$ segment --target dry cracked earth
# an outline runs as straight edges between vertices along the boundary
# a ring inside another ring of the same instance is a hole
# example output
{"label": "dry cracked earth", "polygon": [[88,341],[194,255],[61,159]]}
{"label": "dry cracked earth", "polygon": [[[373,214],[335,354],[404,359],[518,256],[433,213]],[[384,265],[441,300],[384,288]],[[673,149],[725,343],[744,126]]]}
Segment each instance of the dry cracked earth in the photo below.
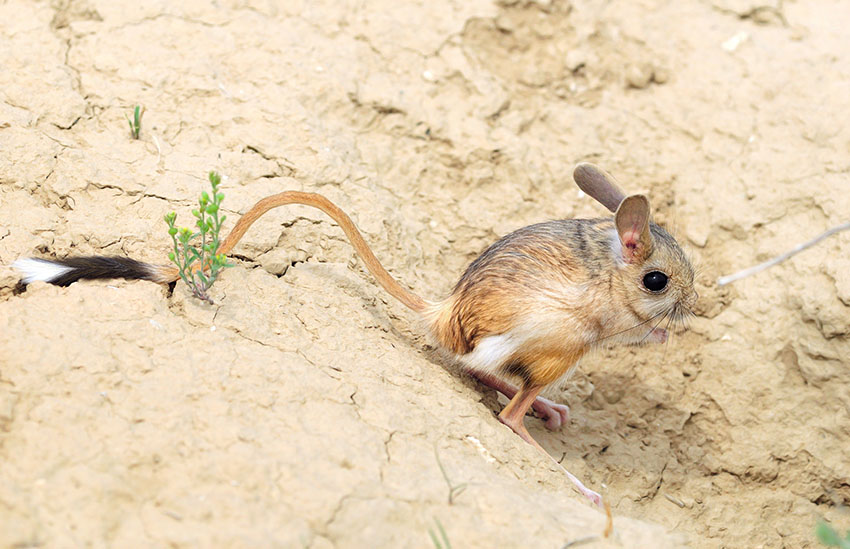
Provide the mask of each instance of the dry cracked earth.
{"label": "dry cracked earth", "polygon": [[[819,517],[850,529],[850,233],[845,232],[769,271],[719,289],[715,278],[762,261],[847,219],[850,208],[850,46],[845,31],[850,5],[839,0],[538,1],[278,2],[259,0],[144,2],[6,0],[0,11],[0,547],[432,547],[440,524],[454,547],[561,547],[581,539],[590,547],[818,547],[812,528]],[[603,165],[630,190],[649,193],[657,220],[671,228],[699,266],[697,315],[689,330],[661,346],[603,351],[585,360],[570,382],[547,395],[572,407],[571,423],[554,433],[529,416],[528,427],[546,449],[611,503],[614,530],[606,537],[607,516],[584,502],[561,473],[495,419],[503,401],[434,352],[418,319],[378,288],[333,222],[305,206],[274,210],[250,229],[213,291],[214,306],[193,299],[182,283],[170,288],[147,282],[96,281],[59,288],[37,283],[23,291],[10,264],[19,257],[115,253],[162,264],[170,247],[162,215],[174,209],[184,225],[211,168],[223,173],[229,224],[264,195],[291,189],[322,192],[351,214],[382,261],[407,286],[429,299],[446,295],[463,269],[487,244],[517,227],[543,220],[605,213],[570,182],[573,164],[584,159]],[[140,140],[130,139],[125,117],[137,103],[146,106]]]}

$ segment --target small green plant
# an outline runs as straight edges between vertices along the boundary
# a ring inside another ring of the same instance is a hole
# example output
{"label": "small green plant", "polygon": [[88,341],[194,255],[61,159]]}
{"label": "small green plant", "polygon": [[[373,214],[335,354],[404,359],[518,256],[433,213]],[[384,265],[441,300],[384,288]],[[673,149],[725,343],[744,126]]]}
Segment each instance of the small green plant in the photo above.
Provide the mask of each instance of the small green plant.
{"label": "small green plant", "polygon": [[828,547],[837,547],[841,549],[850,549],[850,529],[846,534],[845,538],[842,539],[840,535],[833,527],[821,519],[816,525],[815,532],[820,542]]}
{"label": "small green plant", "polygon": [[443,527],[440,521],[435,516],[434,521],[437,527],[440,537],[438,537],[432,528],[429,528],[428,532],[431,539],[436,549],[451,549],[451,544]]}
{"label": "small green plant", "polygon": [[[212,193],[208,194],[205,190],[200,196],[198,209],[191,211],[196,218],[197,233],[188,228],[179,228],[175,226],[176,212],[168,213],[165,218],[174,247],[168,258],[178,267],[181,279],[192,289],[193,295],[212,304],[212,300],[207,293],[223,268],[233,266],[227,260],[225,255],[218,253],[220,242],[219,237],[221,226],[226,219],[225,215],[219,216],[220,207],[225,195],[218,190],[221,180],[219,173],[211,170],[209,177]],[[200,247],[196,247],[191,242],[200,236]]]}
{"label": "small green plant", "polygon": [[144,112],[144,106],[136,105],[133,112],[133,119],[131,120],[125,114],[125,118],[129,125],[132,138],[138,140],[140,135],[141,125],[141,119]]}

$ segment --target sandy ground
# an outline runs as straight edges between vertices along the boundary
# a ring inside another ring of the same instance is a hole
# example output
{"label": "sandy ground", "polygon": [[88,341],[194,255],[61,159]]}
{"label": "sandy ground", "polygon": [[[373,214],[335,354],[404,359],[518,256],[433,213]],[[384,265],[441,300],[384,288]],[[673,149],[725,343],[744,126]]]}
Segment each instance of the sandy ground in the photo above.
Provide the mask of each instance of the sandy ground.
{"label": "sandy ground", "polygon": [[[429,547],[438,520],[455,547],[553,547],[604,532],[605,516],[582,501],[563,476],[495,419],[503,401],[435,357],[416,318],[374,285],[337,227],[319,212],[299,207],[275,211],[255,225],[235,251],[236,262],[213,289],[214,307],[191,299],[181,283],[172,291],[148,282],[84,282],[62,289],[38,283],[21,293],[9,264],[18,257],[105,253],[164,263],[169,243],[161,216],[174,208],[184,224],[210,168],[224,173],[230,224],[259,197],[286,189],[319,190],[350,212],[391,272],[424,297],[443,297],[467,263],[498,236],[526,224],[551,218],[602,215],[602,208],[577,192],[569,176],[576,161],[591,159],[616,175],[627,189],[650,194],[657,219],[672,229],[700,266],[698,315],[688,332],[661,347],[608,351],[586,359],[571,383],[549,395],[573,408],[571,424],[554,434],[529,417],[529,430],[548,450],[613,504],[615,534],[586,547],[814,547],[813,524],[822,516],[847,529],[850,493],[850,232],[765,273],[720,290],[712,282],[846,220],[850,209],[850,4],[836,0],[761,3],[745,0],[578,2],[276,2],[257,0],[205,2],[10,1],[0,3],[0,275],[0,547]],[[130,140],[124,117],[137,102],[146,106],[141,140]],[[449,484],[467,488],[449,501]]]}

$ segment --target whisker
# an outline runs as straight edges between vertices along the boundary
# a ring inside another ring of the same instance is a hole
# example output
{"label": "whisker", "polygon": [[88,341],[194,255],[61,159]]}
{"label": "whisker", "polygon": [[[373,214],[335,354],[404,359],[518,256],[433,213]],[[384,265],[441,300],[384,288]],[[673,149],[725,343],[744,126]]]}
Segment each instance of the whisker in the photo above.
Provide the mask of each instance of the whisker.
{"label": "whisker", "polygon": [[664,317],[661,318],[652,328],[639,342],[639,344],[642,344],[652,333],[660,324],[669,315],[671,311],[668,310],[668,311],[664,313]]}
{"label": "whisker", "polygon": [[[680,303],[674,303],[673,305],[630,327],[598,338],[590,342],[589,345],[594,345],[616,336],[626,333],[654,321],[660,317],[653,327],[637,344],[643,343],[656,328],[667,318],[667,324],[665,329],[669,334],[681,327],[688,328],[687,321],[695,316],[693,312],[686,308]],[[638,301],[636,298],[633,303]],[[672,325],[673,330],[670,329]]]}
{"label": "whisker", "polygon": [[672,336],[672,332],[670,330],[671,323],[674,319],[673,315],[668,315],[668,319],[665,328],[667,332],[667,337],[664,344],[664,350],[662,354],[662,361],[666,361],[666,353],[670,346],[669,343]]}
{"label": "whisker", "polygon": [[693,317],[693,315],[689,314],[682,314],[680,318],[680,323],[682,327],[686,329],[690,329],[690,326],[689,322]]}
{"label": "whisker", "polygon": [[697,316],[691,311],[682,306],[677,304],[676,318],[676,322],[678,326],[685,329],[689,329],[689,321]]}
{"label": "whisker", "polygon": [[590,343],[592,345],[609,338],[628,332],[652,321],[659,316],[663,315],[668,313],[670,311],[663,311],[629,328],[608,335],[603,337],[598,338]]}

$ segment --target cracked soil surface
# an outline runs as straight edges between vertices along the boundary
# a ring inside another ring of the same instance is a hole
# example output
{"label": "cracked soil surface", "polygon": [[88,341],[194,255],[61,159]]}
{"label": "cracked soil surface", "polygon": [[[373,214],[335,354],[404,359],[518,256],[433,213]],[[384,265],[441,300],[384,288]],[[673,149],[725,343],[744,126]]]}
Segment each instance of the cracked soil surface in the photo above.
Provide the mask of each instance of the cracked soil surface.
{"label": "cracked soil surface", "polygon": [[[383,262],[403,283],[429,299],[445,295],[468,262],[497,237],[526,224],[553,218],[603,215],[570,181],[573,164],[588,159],[613,172],[628,190],[648,192],[658,221],[670,227],[698,263],[700,301],[692,329],[663,346],[604,351],[586,359],[570,382],[547,395],[571,406],[572,419],[561,432],[547,432],[538,418],[525,419],[534,437],[613,506],[614,533],[586,547],[814,547],[813,525],[819,516],[849,528],[850,475],[850,232],[764,273],[719,290],[713,281],[847,220],[850,202],[850,5],[839,0],[759,3],[753,0],[619,1],[276,2],[261,0],[148,2],[0,1],[0,478],[0,547],[429,547],[438,521],[455,547],[553,547],[605,531],[606,517],[581,500],[564,477],[495,418],[503,402],[434,354],[416,317],[376,287],[338,228],[319,212],[302,207],[275,210],[255,224],[234,252],[235,262],[212,290],[216,305],[198,303],[179,283],[174,290],[145,282],[82,282],[63,289],[38,283],[21,292],[10,263],[19,257],[115,253],[161,264],[170,246],[162,216],[174,209],[183,225],[210,169],[224,173],[228,226],[262,196],[288,189],[321,191],[352,215]],[[129,139],[125,117],[136,103],[146,106],[140,141]],[[466,487],[449,501],[450,485]]]}

